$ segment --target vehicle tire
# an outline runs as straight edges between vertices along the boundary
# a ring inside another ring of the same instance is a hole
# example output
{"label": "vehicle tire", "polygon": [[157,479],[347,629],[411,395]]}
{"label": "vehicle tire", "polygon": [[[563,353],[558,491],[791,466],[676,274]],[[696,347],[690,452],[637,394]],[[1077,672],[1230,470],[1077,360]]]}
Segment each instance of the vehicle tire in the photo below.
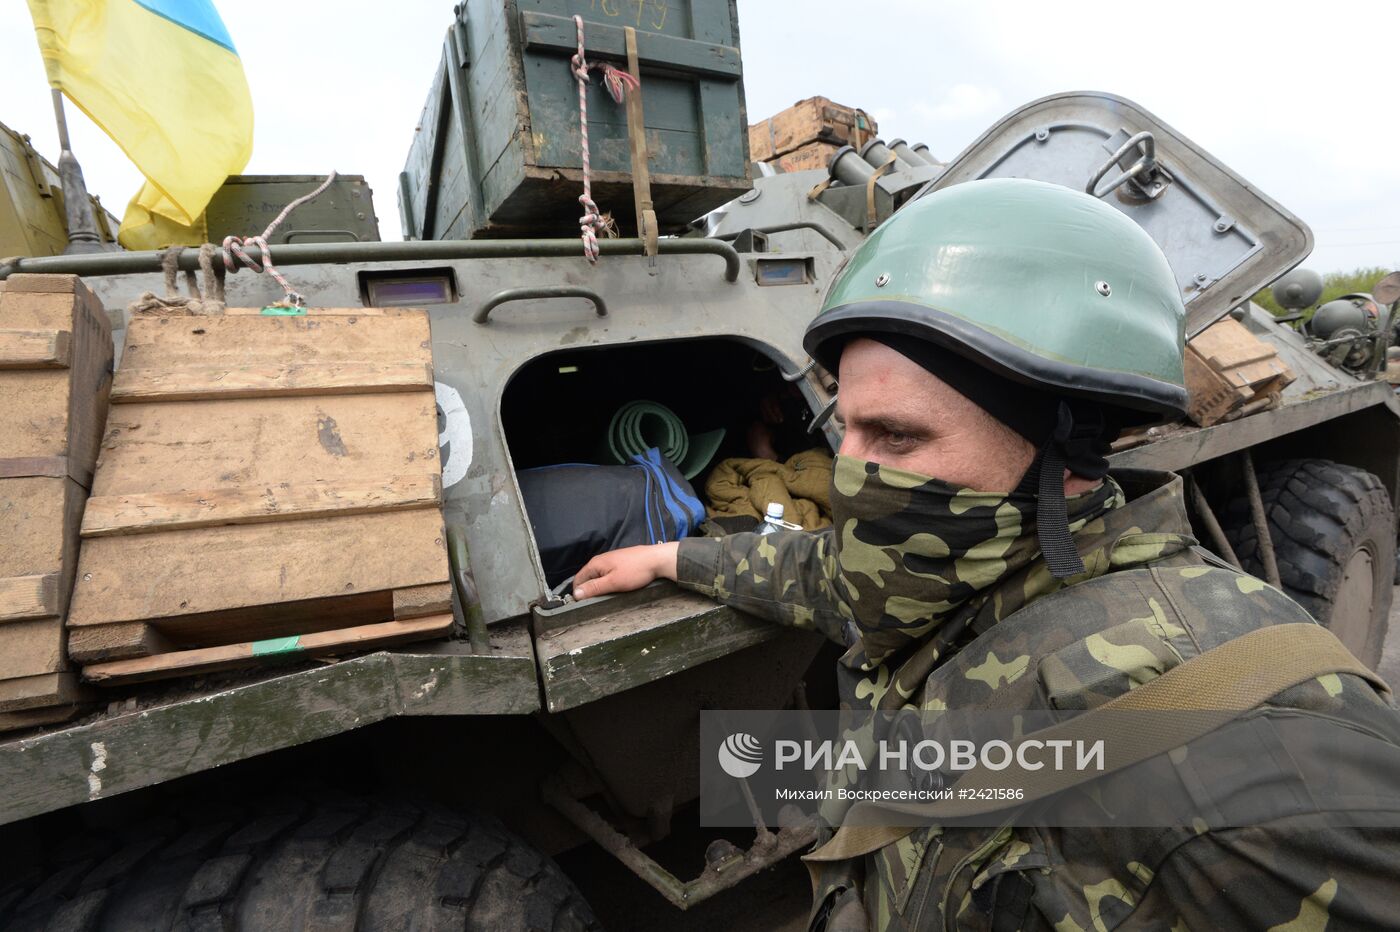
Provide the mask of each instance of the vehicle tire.
{"label": "vehicle tire", "polygon": [[301,930],[528,930],[532,932],[590,932],[601,928],[576,888],[557,866],[489,816],[461,814],[435,805],[323,797],[313,803],[281,799],[249,811],[205,815],[193,823],[146,826],[135,836],[96,844],[85,841],[60,846],[65,861],[0,890],[0,928],[11,930],[114,930],[118,932],[209,929]]}
{"label": "vehicle tire", "polygon": [[[1379,662],[1388,628],[1396,554],[1395,513],[1387,491],[1377,476],[1355,467],[1317,458],[1262,464],[1258,469],[1258,480],[1283,589],[1337,636],[1358,658],[1372,668]],[[1246,571],[1265,579],[1247,494],[1232,499],[1226,511],[1226,532]]]}

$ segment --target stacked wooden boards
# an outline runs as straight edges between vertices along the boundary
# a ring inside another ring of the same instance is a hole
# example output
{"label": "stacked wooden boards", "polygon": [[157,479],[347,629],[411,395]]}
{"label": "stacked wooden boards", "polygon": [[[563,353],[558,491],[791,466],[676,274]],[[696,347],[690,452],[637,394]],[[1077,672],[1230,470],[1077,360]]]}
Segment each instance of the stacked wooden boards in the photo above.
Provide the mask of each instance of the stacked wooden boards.
{"label": "stacked wooden boards", "polygon": [[1185,373],[1188,392],[1188,417],[1199,426],[1209,426],[1226,419],[1247,405],[1270,403],[1295,377],[1272,345],[1251,333],[1242,323],[1230,317],[1224,317],[1192,338],[1186,346]]}
{"label": "stacked wooden boards", "polygon": [[66,656],[64,622],[78,558],[78,528],[93,473],[106,412],[113,353],[110,325],[101,303],[75,276],[18,274],[5,281],[0,296],[0,728],[39,724],[69,717],[83,694]]}
{"label": "stacked wooden boards", "polygon": [[795,171],[825,168],[830,157],[843,145],[852,145],[859,148],[867,141],[876,137],[878,128],[874,120],[863,111],[837,104],[824,97],[812,97],[801,101],[771,117],[749,126],[748,131],[751,157],[754,161],[771,162],[783,171]]}
{"label": "stacked wooden boards", "polygon": [[318,309],[290,317],[273,309],[231,309],[217,316],[158,312],[131,316],[92,492],[82,523],[82,547],[69,622],[71,655],[93,683],[127,682],[225,669],[274,655],[339,653],[446,633],[452,625],[450,580],[440,505],[440,473],[429,325],[425,312],[405,309]]}

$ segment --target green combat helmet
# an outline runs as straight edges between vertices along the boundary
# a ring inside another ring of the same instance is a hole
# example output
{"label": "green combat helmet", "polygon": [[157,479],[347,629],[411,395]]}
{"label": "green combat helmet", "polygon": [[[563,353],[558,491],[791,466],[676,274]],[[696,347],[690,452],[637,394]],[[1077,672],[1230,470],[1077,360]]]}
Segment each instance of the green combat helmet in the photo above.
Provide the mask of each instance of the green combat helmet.
{"label": "green combat helmet", "polygon": [[[1042,550],[1053,573],[1062,578],[1084,570],[1068,536],[1061,478],[1065,464],[1075,465],[1075,448],[1101,450],[1121,426],[1184,414],[1187,399],[1183,370],[1185,311],[1172,269],[1152,238],[1129,218],[1101,200],[1062,186],[1023,179],[966,181],[914,201],[878,228],[855,252],[834,283],[803,341],[808,354],[833,373],[844,341],[859,334],[896,334],[928,341],[1058,402],[1058,419],[1031,472],[1038,472],[1038,524]],[[1106,458],[1091,455],[1083,458],[1107,469]]]}

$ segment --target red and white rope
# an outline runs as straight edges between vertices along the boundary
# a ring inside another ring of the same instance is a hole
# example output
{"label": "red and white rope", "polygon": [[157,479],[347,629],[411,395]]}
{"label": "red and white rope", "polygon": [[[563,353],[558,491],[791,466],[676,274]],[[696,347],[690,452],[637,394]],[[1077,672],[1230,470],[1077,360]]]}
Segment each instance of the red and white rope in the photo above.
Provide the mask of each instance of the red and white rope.
{"label": "red and white rope", "polygon": [[639,81],[629,72],[620,70],[607,63],[589,64],[585,58],[583,18],[576,14],[574,18],[577,34],[577,52],[571,59],[572,71],[578,82],[583,192],[578,199],[584,212],[579,222],[585,257],[592,263],[596,263],[599,252],[597,241],[598,232],[609,230],[609,220],[603,217],[591,196],[591,171],[586,98],[590,69],[601,70],[603,84],[615,102],[622,103],[627,90],[639,87]]}
{"label": "red and white rope", "polygon": [[[241,267],[246,267],[256,273],[268,272],[284,290],[286,301],[295,306],[304,306],[305,299],[273,265],[271,248],[267,240],[293,210],[323,193],[337,177],[337,172],[333,170],[315,190],[292,201],[279,213],[260,235],[245,237],[231,235],[224,238],[223,243],[225,268],[229,272],[235,272]],[[255,246],[261,251],[261,261],[252,259],[245,250],[243,246]]]}

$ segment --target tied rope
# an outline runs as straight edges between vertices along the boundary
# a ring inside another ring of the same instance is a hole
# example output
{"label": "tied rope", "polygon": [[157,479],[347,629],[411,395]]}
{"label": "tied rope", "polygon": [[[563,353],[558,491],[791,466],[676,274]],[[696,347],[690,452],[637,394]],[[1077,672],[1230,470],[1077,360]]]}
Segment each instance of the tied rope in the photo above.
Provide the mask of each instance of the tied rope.
{"label": "tied rope", "polygon": [[[227,235],[222,242],[224,253],[224,264],[227,272],[236,273],[241,264],[255,273],[269,273],[283,289],[285,294],[284,301],[291,306],[300,307],[305,305],[305,297],[293,289],[288,280],[274,267],[271,249],[267,239],[296,208],[322,194],[338,176],[334,169],[315,190],[294,200],[285,206],[260,235],[247,237]],[[260,261],[252,259],[242,247],[253,246],[260,250]]]}
{"label": "tied rope", "polygon": [[194,271],[186,271],[184,276],[189,296],[179,294],[178,279],[179,275],[178,262],[184,246],[172,246],[163,251],[161,261],[165,290],[163,297],[147,291],[126,306],[129,313],[180,310],[194,314],[220,314],[225,308],[225,269],[214,262],[214,247],[210,242],[199,246],[199,259],[200,279],[196,280]]}
{"label": "tied rope", "polygon": [[591,176],[586,97],[590,70],[602,71],[602,83],[615,103],[623,103],[627,90],[639,88],[639,80],[629,72],[620,70],[607,63],[588,63],[585,56],[584,39],[584,24],[581,16],[574,15],[577,34],[577,52],[571,59],[571,69],[577,80],[580,118],[583,192],[578,199],[584,212],[579,222],[585,257],[592,263],[596,263],[599,253],[597,238],[599,231],[608,236],[616,236],[615,225],[610,216],[601,214],[591,195]]}

